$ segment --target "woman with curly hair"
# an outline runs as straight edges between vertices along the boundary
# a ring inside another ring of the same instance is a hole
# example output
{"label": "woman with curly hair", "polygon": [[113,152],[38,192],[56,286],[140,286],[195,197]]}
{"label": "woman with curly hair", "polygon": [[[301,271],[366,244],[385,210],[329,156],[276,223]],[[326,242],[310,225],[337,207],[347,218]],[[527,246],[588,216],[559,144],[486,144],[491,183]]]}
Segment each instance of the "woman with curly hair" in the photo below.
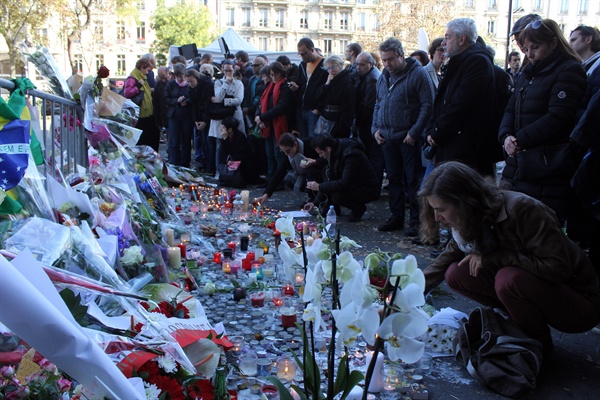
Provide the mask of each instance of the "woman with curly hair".
{"label": "woman with curly hair", "polygon": [[421,221],[423,229],[437,229],[436,222],[448,227],[452,236],[445,250],[424,270],[427,293],[445,280],[451,289],[483,305],[503,309],[531,337],[540,341],[544,347],[544,356],[550,357],[553,347],[549,326],[563,332],[578,333],[590,330],[600,322],[600,291],[596,274],[586,254],[562,232],[562,227],[555,213],[540,201],[521,193],[499,189],[491,178],[484,178],[468,166],[457,162],[449,162],[434,168],[419,194],[421,202]]}

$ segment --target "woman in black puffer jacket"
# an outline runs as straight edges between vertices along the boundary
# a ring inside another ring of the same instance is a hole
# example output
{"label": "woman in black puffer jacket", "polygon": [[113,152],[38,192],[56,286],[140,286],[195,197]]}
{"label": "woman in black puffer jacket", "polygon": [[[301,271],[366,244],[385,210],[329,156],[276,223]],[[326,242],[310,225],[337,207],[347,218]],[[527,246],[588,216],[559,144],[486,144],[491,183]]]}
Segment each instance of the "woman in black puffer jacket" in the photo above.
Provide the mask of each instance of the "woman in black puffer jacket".
{"label": "woman in black puffer jacket", "polygon": [[[531,22],[520,35],[518,39],[530,61],[516,82],[515,89],[507,107],[499,131],[499,139],[506,152],[506,166],[502,174],[502,180],[510,185],[513,190],[525,193],[543,202],[556,212],[561,220],[565,219],[571,192],[569,183],[577,163],[575,155],[569,157],[556,168],[545,164],[547,160],[551,164],[552,153],[556,153],[559,148],[571,146],[568,139],[576,123],[576,112],[586,88],[586,77],[577,54],[572,50],[556,23],[552,19]],[[532,160],[534,154],[540,155]],[[526,163],[532,167],[525,167]]]}
{"label": "woman in black puffer jacket", "polygon": [[333,55],[325,59],[323,64],[329,75],[327,81],[318,91],[317,109],[321,116],[335,123],[330,133],[333,137],[340,138],[346,138],[350,137],[352,124],[354,118],[356,97],[356,90],[349,70],[344,70],[344,60],[339,56]]}

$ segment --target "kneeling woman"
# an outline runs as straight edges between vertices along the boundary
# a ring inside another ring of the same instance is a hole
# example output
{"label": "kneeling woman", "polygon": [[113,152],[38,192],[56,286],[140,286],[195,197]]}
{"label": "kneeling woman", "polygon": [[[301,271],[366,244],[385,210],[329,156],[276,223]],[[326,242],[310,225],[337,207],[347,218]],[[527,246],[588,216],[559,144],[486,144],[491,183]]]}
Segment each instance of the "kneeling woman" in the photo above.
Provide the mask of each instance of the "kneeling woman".
{"label": "kneeling woman", "polygon": [[[243,187],[250,183],[258,183],[259,179],[257,169],[254,161],[254,157],[246,135],[238,129],[239,122],[233,117],[228,117],[221,121],[221,128],[222,142],[218,159],[222,162],[218,167],[220,184],[232,187]],[[229,171],[235,168],[235,172]],[[238,167],[234,166],[239,162]]]}
{"label": "kneeling woman", "polygon": [[492,180],[486,180],[469,167],[457,162],[448,162],[435,168],[428,178],[419,194],[422,203],[421,220],[423,229],[437,229],[436,221],[451,228],[452,237],[442,254],[425,271],[427,293],[445,280],[451,289],[482,304],[506,310],[511,318],[532,337],[542,342],[546,358],[551,355],[553,346],[549,326],[563,332],[578,333],[592,329],[600,320],[600,292],[596,275],[587,255],[562,232],[561,225],[554,212],[541,202],[522,193],[500,190]]}

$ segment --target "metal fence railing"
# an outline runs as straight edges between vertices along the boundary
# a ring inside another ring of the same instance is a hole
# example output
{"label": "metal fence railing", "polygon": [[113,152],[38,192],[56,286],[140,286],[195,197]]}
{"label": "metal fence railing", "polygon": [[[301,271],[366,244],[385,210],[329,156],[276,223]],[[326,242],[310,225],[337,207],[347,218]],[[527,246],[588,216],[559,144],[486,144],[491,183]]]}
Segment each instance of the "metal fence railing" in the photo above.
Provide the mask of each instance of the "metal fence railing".
{"label": "metal fence railing", "polygon": [[[30,103],[38,109],[41,136],[40,140],[43,149],[45,164],[45,173],[57,178],[66,176],[76,171],[78,165],[87,168],[88,164],[87,143],[83,122],[83,110],[78,103],[38,90],[28,90],[27,93],[30,98]],[[7,94],[15,88],[12,81],[0,78],[0,94],[4,94],[3,89],[7,90]],[[36,118],[32,114],[32,119]]]}

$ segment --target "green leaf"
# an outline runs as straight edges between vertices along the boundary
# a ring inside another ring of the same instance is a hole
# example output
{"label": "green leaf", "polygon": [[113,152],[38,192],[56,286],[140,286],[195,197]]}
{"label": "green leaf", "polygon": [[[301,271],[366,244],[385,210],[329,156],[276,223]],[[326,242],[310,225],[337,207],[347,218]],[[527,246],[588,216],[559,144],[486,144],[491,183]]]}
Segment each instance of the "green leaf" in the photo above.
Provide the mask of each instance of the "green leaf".
{"label": "green leaf", "polygon": [[350,393],[355,386],[364,379],[364,377],[363,373],[357,370],[353,370],[350,374],[347,381],[346,386],[342,395],[341,400],[344,400]]}
{"label": "green leaf", "polygon": [[306,395],[300,386],[294,385],[289,386],[298,394],[301,399],[302,400],[310,400]]}
{"label": "green leaf", "polygon": [[289,392],[285,386],[276,377],[272,376],[269,376],[265,378],[275,385],[278,390],[279,394],[280,400],[294,400],[293,396]]}
{"label": "green leaf", "polygon": [[343,391],[347,382],[348,374],[348,370],[347,365],[348,357],[346,353],[339,362],[338,369],[334,384],[334,395],[335,395]]}
{"label": "green leaf", "polygon": [[90,325],[86,318],[87,314],[88,307],[81,305],[81,297],[79,294],[75,295],[73,291],[69,289],[63,289],[60,293],[61,297],[67,306],[74,318],[77,323],[84,327]]}

